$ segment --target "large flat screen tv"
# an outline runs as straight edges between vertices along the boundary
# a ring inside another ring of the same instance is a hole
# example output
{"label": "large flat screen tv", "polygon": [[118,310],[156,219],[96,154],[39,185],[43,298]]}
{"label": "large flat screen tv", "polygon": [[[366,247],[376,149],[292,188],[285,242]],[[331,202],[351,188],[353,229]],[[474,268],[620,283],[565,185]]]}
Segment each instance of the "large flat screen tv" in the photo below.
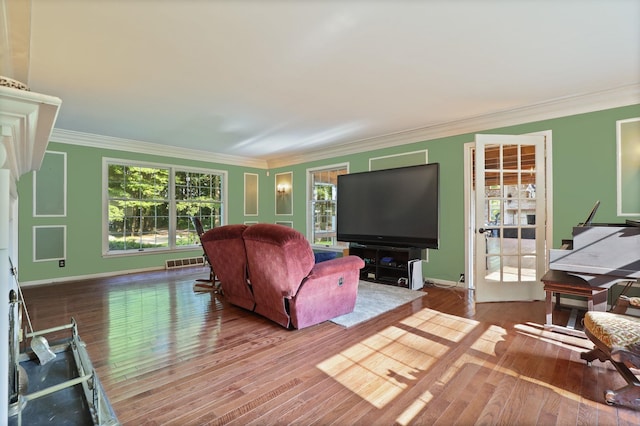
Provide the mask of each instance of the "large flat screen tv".
{"label": "large flat screen tv", "polygon": [[400,247],[439,248],[439,162],[421,165],[341,175],[338,179],[337,202],[337,239],[341,241],[369,245],[378,245]]}

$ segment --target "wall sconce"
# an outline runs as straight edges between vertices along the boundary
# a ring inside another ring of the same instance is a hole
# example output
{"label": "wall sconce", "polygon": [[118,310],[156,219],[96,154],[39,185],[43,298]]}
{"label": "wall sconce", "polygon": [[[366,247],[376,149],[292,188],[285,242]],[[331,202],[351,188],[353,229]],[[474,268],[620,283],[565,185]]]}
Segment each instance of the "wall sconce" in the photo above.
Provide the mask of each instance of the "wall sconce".
{"label": "wall sconce", "polygon": [[275,200],[275,215],[293,215],[293,172],[284,172],[275,174],[275,192],[274,196]]}
{"label": "wall sconce", "polygon": [[286,194],[287,193],[289,189],[289,185],[285,184],[278,184],[276,188],[277,193],[282,196]]}

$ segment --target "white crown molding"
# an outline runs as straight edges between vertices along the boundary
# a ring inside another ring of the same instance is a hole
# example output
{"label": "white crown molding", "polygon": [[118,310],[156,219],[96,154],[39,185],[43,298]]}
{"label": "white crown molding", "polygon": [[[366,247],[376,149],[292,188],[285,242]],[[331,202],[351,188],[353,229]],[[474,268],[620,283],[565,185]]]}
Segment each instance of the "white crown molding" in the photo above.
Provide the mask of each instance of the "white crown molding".
{"label": "white crown molding", "polygon": [[232,165],[264,169],[268,168],[266,160],[253,158],[244,157],[176,147],[128,139],[119,138],[75,131],[54,128],[51,137],[51,141],[54,142],[98,148],[130,152],[146,154],[152,153],[155,155],[168,157],[202,161]]}
{"label": "white crown molding", "polygon": [[603,91],[561,98],[513,109],[482,115],[469,117],[441,124],[364,139],[317,150],[281,157],[268,159],[269,168],[284,167],[302,163],[327,159],[345,155],[357,154],[362,152],[470,133],[486,131],[493,129],[527,123],[591,112],[630,105],[640,104],[640,84],[634,84]]}
{"label": "white crown molding", "polygon": [[370,151],[413,143],[516,125],[631,105],[640,104],[640,83],[602,91],[555,99],[532,105],[476,116],[468,117],[431,126],[368,138],[285,156],[270,158],[251,158],[168,146],[164,145],[54,128],[51,137],[51,141],[63,143],[146,154],[152,152],[156,155],[225,164],[265,169],[271,169]]}

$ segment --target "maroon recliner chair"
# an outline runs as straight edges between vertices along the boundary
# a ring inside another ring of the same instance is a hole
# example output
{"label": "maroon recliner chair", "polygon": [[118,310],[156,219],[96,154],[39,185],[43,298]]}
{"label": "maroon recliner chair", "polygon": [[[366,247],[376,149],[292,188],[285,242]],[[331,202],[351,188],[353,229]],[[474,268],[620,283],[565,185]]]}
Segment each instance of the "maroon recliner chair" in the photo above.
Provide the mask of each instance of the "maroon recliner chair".
{"label": "maroon recliner chair", "polygon": [[219,280],[224,295],[231,304],[253,311],[255,306],[255,300],[247,276],[247,260],[243,237],[243,233],[248,226],[237,224],[213,228],[200,236],[201,244]]}
{"label": "maroon recliner chair", "polygon": [[[353,311],[357,294],[359,279],[359,271],[364,265],[363,260],[356,256],[347,256],[325,261],[316,264],[313,252],[309,243],[301,233],[289,227],[273,224],[256,224],[245,229],[243,236],[247,257],[249,278],[256,304],[255,311],[285,327],[301,329]],[[214,264],[216,272],[220,275],[217,264]]]}

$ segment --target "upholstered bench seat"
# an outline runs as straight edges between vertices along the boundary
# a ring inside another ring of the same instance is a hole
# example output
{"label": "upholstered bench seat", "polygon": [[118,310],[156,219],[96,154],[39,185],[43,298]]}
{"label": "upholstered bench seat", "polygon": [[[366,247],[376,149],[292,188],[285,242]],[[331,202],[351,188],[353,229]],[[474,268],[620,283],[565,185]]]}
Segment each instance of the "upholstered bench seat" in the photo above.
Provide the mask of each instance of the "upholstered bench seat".
{"label": "upholstered bench seat", "polygon": [[586,313],[583,322],[585,335],[596,345],[592,350],[581,354],[581,358],[590,363],[596,359],[603,362],[610,361],[627,383],[625,387],[615,390],[605,390],[604,395],[606,403],[623,405],[640,409],[640,381],[632,369],[640,369],[640,318],[624,314],[629,306],[636,308],[640,306],[640,297],[631,298],[621,295],[612,312],[590,311]]}
{"label": "upholstered bench seat", "polygon": [[609,312],[590,311],[585,314],[584,321],[584,327],[597,339],[604,344],[610,349],[630,347],[640,342],[640,318],[627,315],[613,313]]}

